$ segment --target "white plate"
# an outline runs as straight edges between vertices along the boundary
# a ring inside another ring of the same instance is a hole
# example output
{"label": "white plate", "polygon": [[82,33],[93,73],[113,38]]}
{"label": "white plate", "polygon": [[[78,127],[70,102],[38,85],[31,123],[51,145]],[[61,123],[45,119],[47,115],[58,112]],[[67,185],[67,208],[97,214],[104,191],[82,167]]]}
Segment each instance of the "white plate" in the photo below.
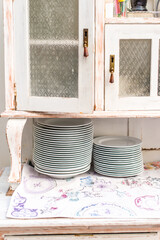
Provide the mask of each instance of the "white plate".
{"label": "white plate", "polygon": [[121,155],[119,156],[128,155],[134,155],[135,153],[135,155],[142,152],[142,150],[141,149],[134,151],[99,151],[98,149],[98,151],[93,148],[93,152],[97,154],[104,155],[109,155],[116,156]]}
{"label": "white plate", "polygon": [[93,140],[93,145],[96,150],[98,150],[103,151],[101,150],[108,151],[130,151],[134,150],[133,151],[135,150],[142,149],[142,144],[137,145],[133,146],[129,146],[125,147],[126,146],[120,147],[121,146],[117,147],[119,146],[115,147],[117,146],[113,147],[109,146],[104,146],[96,145],[94,142],[95,137]]}
{"label": "white plate", "polygon": [[134,147],[141,144],[143,142],[140,139],[126,136],[104,136],[100,137],[94,138],[94,144],[106,147],[119,148],[123,148]]}
{"label": "white plate", "polygon": [[34,135],[34,134],[50,137],[57,137],[61,138],[65,137],[63,138],[72,137],[81,137],[85,136],[85,137],[89,135],[89,136],[92,135],[93,135],[93,131],[92,130],[81,133],[69,133],[71,134],[60,133],[44,132],[37,130],[39,131],[35,130],[33,132],[33,137]]}
{"label": "white plate", "polygon": [[112,154],[101,154],[93,152],[93,156],[105,159],[109,158],[110,159],[114,159],[112,158],[116,159],[129,158],[131,158],[141,156],[142,154],[143,153],[139,152],[132,154],[118,154],[120,155],[116,154],[118,155]]}
{"label": "white plate", "polygon": [[68,156],[68,157],[63,155],[54,157],[52,156],[47,155],[43,155],[40,153],[33,152],[33,157],[39,158],[43,160],[45,159],[47,162],[47,160],[50,161],[71,161],[75,162],[78,161],[82,161],[80,160],[84,161],[84,159],[91,158],[92,158],[92,154],[90,152],[83,156]]}
{"label": "white plate", "polygon": [[60,155],[65,154],[66,156],[71,155],[83,155],[87,153],[92,152],[92,147],[78,149],[78,150],[71,149],[70,151],[63,150],[59,150],[57,151],[56,149],[48,148],[41,147],[43,148],[41,148],[37,146],[35,146],[33,150],[34,151],[41,153],[41,152],[46,154],[47,155],[51,155],[49,156],[56,155]]}
{"label": "white plate", "polygon": [[59,161],[60,163],[60,161],[64,162],[62,161],[68,162],[72,161],[74,162],[83,160],[82,161],[85,159],[92,158],[92,157],[91,153],[89,153],[83,156],[71,156],[67,157],[63,155],[61,156],[56,156],[56,157],[45,155],[47,156],[41,155],[43,154],[38,154],[34,152],[33,153],[33,157],[36,158],[34,157],[44,160],[44,158],[47,162],[47,160],[52,162]]}
{"label": "white plate", "polygon": [[33,132],[33,136],[35,136],[43,138],[44,137],[56,139],[55,138],[61,139],[65,138],[64,139],[70,138],[68,139],[72,138],[74,139],[77,138],[85,138],[92,137],[93,139],[93,131],[83,133],[79,134],[55,134],[46,132],[46,133],[38,131],[34,131],[36,132]]}
{"label": "white plate", "polygon": [[89,158],[88,160],[87,160],[83,162],[78,162],[78,161],[75,163],[71,163],[65,162],[67,163],[61,162],[50,163],[46,161],[46,162],[38,160],[35,161],[34,164],[38,164],[45,167],[52,168],[62,168],[60,169],[65,168],[73,168],[77,167],[78,168],[82,166],[84,166],[88,164],[88,165],[92,163],[91,162]]}
{"label": "white plate", "polygon": [[115,165],[119,164],[124,165],[128,164],[132,164],[136,162],[140,162],[143,161],[142,157],[139,157],[139,158],[131,160],[127,161],[129,160],[122,160],[124,161],[118,160],[115,161],[111,160],[112,161],[108,160],[99,159],[97,158],[98,159],[93,159],[93,162],[97,162],[103,164]]}
{"label": "white plate", "polygon": [[135,157],[142,155],[142,152],[141,151],[134,153],[128,153],[130,154],[126,153],[120,154],[115,154],[113,153],[109,154],[101,152],[97,152],[93,151],[93,155],[98,157],[107,158],[116,158],[114,159],[119,158],[128,158],[133,157],[137,156]]}
{"label": "white plate", "polygon": [[112,173],[104,173],[97,169],[93,169],[96,170],[94,171],[102,175],[110,177],[116,177],[121,178],[128,177],[132,177],[142,174],[144,170],[140,171],[136,173],[132,173],[122,174],[118,174],[116,175]]}
{"label": "white plate", "polygon": [[34,154],[38,155],[37,156],[39,155],[44,157],[55,158],[63,158],[61,157],[66,158],[75,158],[79,157],[77,158],[81,157],[82,158],[89,155],[92,155],[92,150],[87,151],[83,152],[75,153],[70,153],[68,154],[64,152],[65,153],[50,153],[49,155],[49,153],[34,149]]}
{"label": "white plate", "polygon": [[93,148],[95,152],[96,151],[110,153],[114,152],[115,153],[122,153],[129,152],[127,153],[133,152],[140,151],[142,150],[141,146],[132,147],[130,148],[131,147],[123,148],[116,148],[102,147],[98,147],[94,145],[96,144],[93,144]]}
{"label": "white plate", "polygon": [[68,129],[62,128],[55,129],[49,128],[45,128],[40,126],[36,124],[34,124],[33,126],[34,132],[35,130],[38,131],[51,133],[60,134],[81,134],[89,131],[93,131],[94,127],[93,128],[93,124],[91,125],[86,126],[86,127],[75,129],[70,129],[66,128]]}
{"label": "white plate", "polygon": [[75,118],[76,119],[70,118],[61,119],[63,118],[59,119],[37,119],[36,123],[43,126],[56,127],[62,128],[63,126],[63,128],[78,127],[76,128],[82,127],[86,125],[92,124],[92,123],[91,119],[79,118],[81,119]]}
{"label": "white plate", "polygon": [[90,165],[84,168],[79,170],[65,171],[60,171],[58,168],[58,171],[54,170],[47,170],[35,165],[35,168],[40,170],[41,171],[42,171],[46,173],[53,174],[67,174],[78,173],[84,171],[86,171],[87,168],[87,171],[89,167],[90,169]]}
{"label": "white plate", "polygon": [[88,164],[88,165],[92,163],[91,162],[90,160],[85,160],[87,161],[73,163],[69,164],[70,163],[62,162],[50,163],[39,160],[36,160],[36,163],[45,167],[49,167],[47,168],[51,167],[64,169],[63,168],[67,169],[65,168],[75,168],[75,167],[79,168]]}
{"label": "white plate", "polygon": [[92,140],[87,142],[78,142],[80,143],[76,142],[75,143],[73,142],[68,142],[64,143],[58,142],[53,143],[43,142],[42,141],[40,142],[36,140],[34,143],[34,146],[36,146],[36,145],[43,148],[50,149],[48,148],[55,149],[62,149],[60,150],[64,149],[65,152],[65,149],[70,149],[72,147],[74,149],[79,149],[86,148],[88,146],[92,147]]}
{"label": "white plate", "polygon": [[61,168],[61,166],[56,167],[56,166],[49,167],[45,165],[39,164],[41,163],[38,163],[34,164],[40,168],[44,169],[44,170],[59,172],[65,172],[63,173],[67,172],[76,171],[80,171],[87,168],[90,164],[91,163],[85,163],[87,164],[77,167],[78,166],[68,167],[66,166],[65,168]]}
{"label": "white plate", "polygon": [[76,152],[74,153],[80,152],[84,152],[90,150],[92,150],[92,144],[88,145],[84,145],[83,147],[79,146],[81,147],[71,147],[73,146],[66,148],[60,147],[56,147],[52,146],[48,147],[47,144],[45,147],[43,144],[43,146],[40,144],[35,143],[34,146],[33,150],[34,149],[50,152],[57,153],[62,152],[60,153],[64,152],[67,153],[71,153]]}
{"label": "white plate", "polygon": [[90,136],[79,138],[78,137],[74,138],[67,138],[65,137],[61,138],[55,137],[57,138],[51,137],[49,137],[35,134],[34,137],[35,140],[41,141],[44,142],[42,141],[48,142],[55,143],[59,142],[57,143],[62,142],[62,143],[71,142],[75,142],[75,143],[79,141],[80,142],[94,141],[93,140],[92,135]]}
{"label": "white plate", "polygon": [[65,178],[69,178],[82,174],[86,172],[90,169],[90,165],[87,169],[86,167],[86,170],[83,171],[78,173],[70,174],[53,174],[45,173],[45,172],[40,170],[35,167],[35,170],[40,173],[47,175],[51,177],[61,179]]}
{"label": "white plate", "polygon": [[116,153],[114,154],[123,153],[121,154],[125,153],[123,154],[128,153],[132,153],[133,151],[133,153],[138,151],[142,151],[142,148],[141,147],[133,148],[134,147],[130,148],[129,147],[127,148],[110,148],[110,149],[106,147],[107,148],[100,148],[102,149],[96,148],[95,147],[94,143],[93,146],[94,151],[108,153]]}
{"label": "white plate", "polygon": [[109,169],[113,169],[113,170],[117,169],[118,170],[122,169],[123,171],[123,168],[125,172],[125,170],[129,170],[130,169],[131,170],[139,167],[143,165],[141,160],[139,163],[130,164],[122,165],[115,165],[103,164],[96,162],[94,162],[94,166],[101,167],[108,170]]}
{"label": "white plate", "polygon": [[124,159],[131,159],[136,158],[143,155],[142,154],[141,152],[136,154],[130,155],[129,156],[126,154],[122,156],[116,155],[118,156],[112,155],[104,155],[98,154],[94,152],[93,154],[94,158],[100,158],[105,160],[106,159],[107,160],[108,159],[112,160],[113,159],[117,160],[116,159],[118,160],[119,158],[119,160]]}
{"label": "white plate", "polygon": [[129,172],[130,173],[134,173],[142,169],[143,167],[143,165],[139,166],[137,168],[131,169],[123,169],[125,170],[121,169],[123,170],[119,169],[109,169],[97,166],[94,166],[94,169],[98,169],[102,171],[103,172],[108,173],[112,173],[117,174],[124,173],[124,174]]}
{"label": "white plate", "polygon": [[120,158],[116,157],[118,158],[114,158],[104,157],[105,158],[101,157],[95,157],[95,155],[93,155],[93,158],[95,162],[96,160],[100,162],[105,162],[103,163],[107,162],[106,163],[110,162],[114,163],[121,162],[126,162],[130,163],[131,162],[139,160],[137,159],[142,159],[142,155],[136,156],[138,157],[134,156],[136,157],[122,158]]}
{"label": "white plate", "polygon": [[92,146],[92,140],[87,142],[81,142],[77,143],[79,142],[74,143],[68,142],[67,144],[67,141],[64,145],[64,143],[59,143],[61,142],[58,143],[54,142],[56,143],[51,143],[39,141],[35,140],[34,145],[35,146],[37,145],[43,147],[47,149],[47,148],[49,149],[50,148],[55,149],[53,148],[58,149],[60,149],[65,151],[65,149],[69,149],[73,148],[74,149],[78,149],[85,148],[87,146]]}
{"label": "white plate", "polygon": [[103,172],[111,172],[116,174],[130,172],[134,172],[139,170],[143,168],[143,167],[142,163],[139,167],[138,165],[137,168],[129,169],[109,169],[106,167],[96,166],[98,165],[95,166],[94,164],[94,169],[98,169],[102,171]]}

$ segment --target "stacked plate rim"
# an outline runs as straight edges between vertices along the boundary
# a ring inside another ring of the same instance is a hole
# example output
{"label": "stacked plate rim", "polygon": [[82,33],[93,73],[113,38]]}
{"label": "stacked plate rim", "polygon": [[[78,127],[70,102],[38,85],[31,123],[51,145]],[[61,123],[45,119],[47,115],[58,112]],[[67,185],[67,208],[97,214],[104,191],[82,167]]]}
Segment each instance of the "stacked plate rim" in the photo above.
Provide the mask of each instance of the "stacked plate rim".
{"label": "stacked plate rim", "polygon": [[103,137],[98,137],[93,140],[93,160],[94,168],[95,172],[96,172],[103,175],[113,177],[129,177],[138,175],[142,173],[143,171],[143,161],[141,147],[142,143],[140,139],[132,137],[124,136],[101,136]]}
{"label": "stacked plate rim", "polygon": [[48,175],[52,177],[59,178],[67,178],[72,177],[85,172],[89,170],[90,168],[92,157],[93,135],[93,124],[91,119],[39,119],[34,121],[33,128],[33,137],[34,141],[33,154],[33,159],[35,170],[40,173]]}

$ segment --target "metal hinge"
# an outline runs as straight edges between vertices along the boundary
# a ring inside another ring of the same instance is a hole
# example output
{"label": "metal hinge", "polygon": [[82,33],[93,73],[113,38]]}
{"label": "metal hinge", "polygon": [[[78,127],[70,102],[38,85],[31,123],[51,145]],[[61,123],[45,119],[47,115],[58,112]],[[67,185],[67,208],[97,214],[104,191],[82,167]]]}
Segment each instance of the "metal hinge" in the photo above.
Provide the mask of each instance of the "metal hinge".
{"label": "metal hinge", "polygon": [[15,110],[17,110],[17,94],[16,83],[14,83],[14,102]]}

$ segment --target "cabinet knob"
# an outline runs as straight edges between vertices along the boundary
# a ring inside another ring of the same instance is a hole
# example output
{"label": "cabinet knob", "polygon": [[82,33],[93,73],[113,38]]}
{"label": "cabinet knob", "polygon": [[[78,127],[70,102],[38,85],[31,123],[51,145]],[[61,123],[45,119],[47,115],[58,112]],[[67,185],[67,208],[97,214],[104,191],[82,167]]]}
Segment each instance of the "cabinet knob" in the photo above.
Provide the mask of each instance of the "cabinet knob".
{"label": "cabinet knob", "polygon": [[88,47],[84,45],[84,57],[88,57],[89,56]]}
{"label": "cabinet knob", "polygon": [[113,83],[114,83],[114,75],[115,61],[115,55],[110,55],[110,73],[111,73],[110,77],[110,81],[108,82]]}
{"label": "cabinet knob", "polygon": [[114,83],[114,72],[115,71],[111,70],[110,81],[110,83]]}
{"label": "cabinet knob", "polygon": [[88,47],[88,29],[83,29],[83,41],[84,53],[84,57],[88,57],[89,56]]}

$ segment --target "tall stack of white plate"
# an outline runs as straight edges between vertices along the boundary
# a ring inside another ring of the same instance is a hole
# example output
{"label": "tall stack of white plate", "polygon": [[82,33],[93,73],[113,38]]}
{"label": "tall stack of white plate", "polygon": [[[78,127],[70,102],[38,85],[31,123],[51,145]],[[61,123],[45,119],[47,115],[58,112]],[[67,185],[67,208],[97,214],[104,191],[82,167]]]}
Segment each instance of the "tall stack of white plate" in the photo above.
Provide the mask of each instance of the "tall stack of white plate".
{"label": "tall stack of white plate", "polygon": [[93,140],[93,154],[94,170],[98,173],[106,176],[115,177],[124,177],[135,176],[141,174],[143,171],[143,163],[141,147],[141,140],[136,138],[131,137],[111,136],[105,136],[101,137],[98,137]]}
{"label": "tall stack of white plate", "polygon": [[89,119],[39,119],[34,122],[34,129],[33,134],[34,138],[33,159],[35,169],[40,173],[48,175],[57,178],[66,178],[78,175],[83,173],[89,170],[92,158],[93,134],[93,122]]}

